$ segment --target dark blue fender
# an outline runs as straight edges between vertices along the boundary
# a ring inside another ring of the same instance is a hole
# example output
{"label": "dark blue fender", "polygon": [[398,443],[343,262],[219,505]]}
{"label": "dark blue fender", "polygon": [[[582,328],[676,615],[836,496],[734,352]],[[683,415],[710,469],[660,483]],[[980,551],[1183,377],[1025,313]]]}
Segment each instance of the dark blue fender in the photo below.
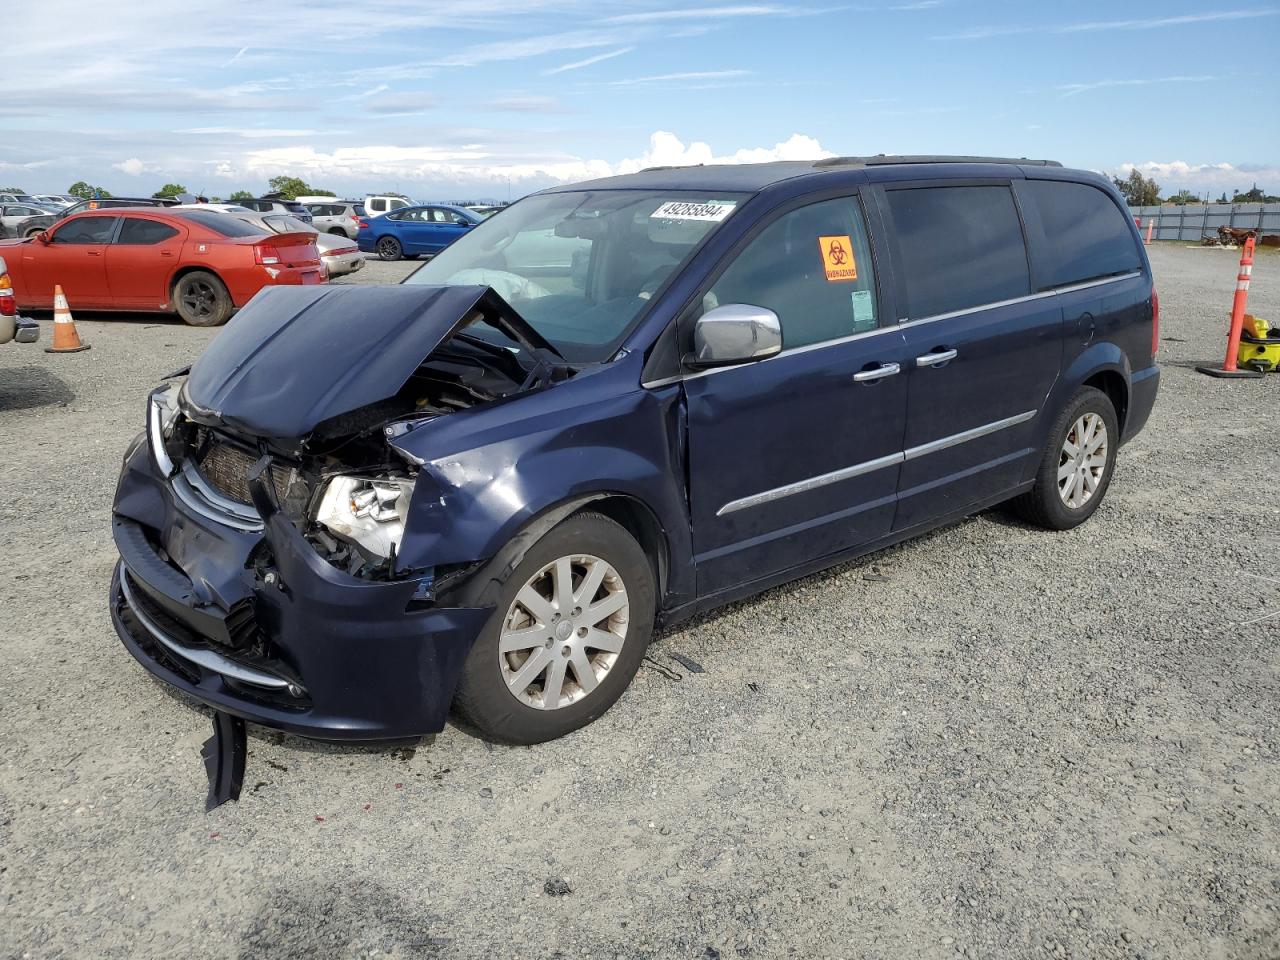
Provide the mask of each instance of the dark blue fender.
{"label": "dark blue fender", "polygon": [[472,410],[414,424],[393,440],[394,447],[421,464],[403,540],[405,551],[396,560],[401,569],[465,565],[493,559],[525,528],[544,517],[555,521],[583,504],[606,497],[625,497],[647,511],[659,524],[666,555],[658,559],[667,584],[661,606],[665,609],[693,599],[694,587],[689,517],[684,487],[685,415],[678,385],[648,391],[639,386],[642,357],[629,355],[550,388]]}

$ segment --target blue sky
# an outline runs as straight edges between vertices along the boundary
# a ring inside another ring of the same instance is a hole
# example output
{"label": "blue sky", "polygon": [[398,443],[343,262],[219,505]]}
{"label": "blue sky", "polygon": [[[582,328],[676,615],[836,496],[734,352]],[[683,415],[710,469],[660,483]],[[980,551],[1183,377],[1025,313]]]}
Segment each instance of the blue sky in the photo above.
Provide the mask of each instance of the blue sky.
{"label": "blue sky", "polygon": [[19,4],[6,19],[9,70],[0,99],[0,184],[51,192],[82,178],[119,194],[149,193],[172,179],[210,195],[265,188],[267,178],[284,172],[347,195],[395,188],[417,198],[507,197],[554,183],[661,164],[889,152],[973,153],[1054,158],[1072,166],[1124,173],[1131,164],[1155,176],[1167,193],[1179,187],[1216,194],[1259,184],[1280,193],[1280,123],[1276,118],[1280,8],[1241,1],[1049,4],[990,0],[896,0],[815,7],[791,3],[576,0],[475,0],[446,5],[405,0],[133,1],[90,21],[81,2]]}

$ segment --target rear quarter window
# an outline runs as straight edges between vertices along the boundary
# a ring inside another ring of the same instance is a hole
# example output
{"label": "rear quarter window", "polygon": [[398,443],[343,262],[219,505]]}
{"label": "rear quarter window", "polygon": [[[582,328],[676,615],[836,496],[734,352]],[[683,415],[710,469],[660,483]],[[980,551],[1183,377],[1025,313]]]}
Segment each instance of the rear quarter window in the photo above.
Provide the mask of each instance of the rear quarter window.
{"label": "rear quarter window", "polygon": [[230,238],[262,235],[264,231],[260,228],[240,220],[232,215],[213,212],[195,212],[186,214],[186,218],[192,223],[221,236]]}
{"label": "rear quarter window", "polygon": [[968,186],[897,189],[886,192],[905,281],[909,319],[940,315],[1025,296],[1030,293],[1030,275],[1021,224],[1010,187],[1003,185]]}
{"label": "rear quarter window", "polygon": [[1106,192],[1088,184],[1054,181],[1025,181],[1020,188],[1037,208],[1045,235],[1044,249],[1037,249],[1039,286],[1046,289],[1132,272],[1141,268],[1140,256],[1125,213]]}

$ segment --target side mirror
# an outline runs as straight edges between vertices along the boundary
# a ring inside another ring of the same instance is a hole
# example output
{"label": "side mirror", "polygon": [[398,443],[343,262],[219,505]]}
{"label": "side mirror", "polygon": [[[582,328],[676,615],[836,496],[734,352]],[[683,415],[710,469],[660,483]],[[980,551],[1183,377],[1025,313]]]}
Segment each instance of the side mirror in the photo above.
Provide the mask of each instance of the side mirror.
{"label": "side mirror", "polygon": [[35,238],[39,243],[47,245],[51,242],[51,236],[48,231],[42,231],[36,235]]}
{"label": "side mirror", "polygon": [[744,304],[726,304],[707,311],[696,321],[693,332],[694,350],[684,359],[687,365],[697,367],[721,366],[763,359],[778,354],[782,348],[782,337],[779,319],[774,312],[766,308]]}

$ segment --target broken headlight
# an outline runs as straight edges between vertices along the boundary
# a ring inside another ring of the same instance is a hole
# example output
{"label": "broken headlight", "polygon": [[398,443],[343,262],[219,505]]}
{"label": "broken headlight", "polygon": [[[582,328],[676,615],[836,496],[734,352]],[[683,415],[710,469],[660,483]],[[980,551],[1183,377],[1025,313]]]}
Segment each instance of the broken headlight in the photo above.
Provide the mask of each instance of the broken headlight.
{"label": "broken headlight", "polygon": [[174,472],[174,464],[167,447],[167,443],[172,433],[174,424],[179,414],[176,386],[169,384],[158,388],[151,393],[148,400],[147,423],[147,433],[153,460],[163,476],[168,477]]}
{"label": "broken headlight", "polygon": [[415,481],[406,478],[338,476],[329,481],[317,510],[315,520],[337,538],[355,546],[370,560],[387,559],[399,548]]}

